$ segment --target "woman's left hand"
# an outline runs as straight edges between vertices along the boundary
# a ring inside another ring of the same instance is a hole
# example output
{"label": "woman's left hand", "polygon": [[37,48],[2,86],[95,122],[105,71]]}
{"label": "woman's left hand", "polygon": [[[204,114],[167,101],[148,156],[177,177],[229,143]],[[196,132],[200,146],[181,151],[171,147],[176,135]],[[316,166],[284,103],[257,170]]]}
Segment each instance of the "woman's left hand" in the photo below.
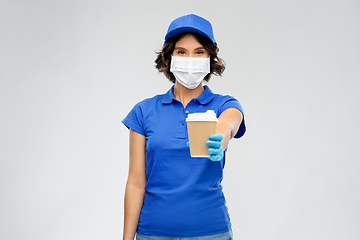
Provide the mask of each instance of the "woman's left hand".
{"label": "woman's left hand", "polygon": [[206,142],[206,145],[210,147],[208,150],[208,153],[212,155],[209,157],[208,158],[213,161],[221,161],[224,155],[224,152],[222,146],[223,135],[221,134],[213,134],[211,135],[210,135],[209,139],[211,139]]}

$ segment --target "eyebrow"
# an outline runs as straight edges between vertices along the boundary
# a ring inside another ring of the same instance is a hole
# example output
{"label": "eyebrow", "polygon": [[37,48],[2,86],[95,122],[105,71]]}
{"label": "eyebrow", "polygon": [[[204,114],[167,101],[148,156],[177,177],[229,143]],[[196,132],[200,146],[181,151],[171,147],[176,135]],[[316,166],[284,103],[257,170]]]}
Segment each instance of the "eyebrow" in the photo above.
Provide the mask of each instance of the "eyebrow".
{"label": "eyebrow", "polygon": [[[181,49],[186,50],[186,48],[180,47],[175,47],[176,48],[173,50],[177,50]],[[196,50],[201,50],[199,49],[204,50],[206,49],[202,46],[195,49]]]}

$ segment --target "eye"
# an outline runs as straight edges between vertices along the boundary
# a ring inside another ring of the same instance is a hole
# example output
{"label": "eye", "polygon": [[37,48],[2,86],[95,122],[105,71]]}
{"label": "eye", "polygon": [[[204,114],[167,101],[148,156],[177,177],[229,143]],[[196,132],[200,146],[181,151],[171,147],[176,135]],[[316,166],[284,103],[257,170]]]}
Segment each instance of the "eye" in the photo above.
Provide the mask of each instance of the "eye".
{"label": "eye", "polygon": [[199,55],[205,53],[202,51],[198,51],[195,53]]}
{"label": "eye", "polygon": [[180,49],[177,53],[181,55],[184,54],[185,54],[185,52],[181,50]]}

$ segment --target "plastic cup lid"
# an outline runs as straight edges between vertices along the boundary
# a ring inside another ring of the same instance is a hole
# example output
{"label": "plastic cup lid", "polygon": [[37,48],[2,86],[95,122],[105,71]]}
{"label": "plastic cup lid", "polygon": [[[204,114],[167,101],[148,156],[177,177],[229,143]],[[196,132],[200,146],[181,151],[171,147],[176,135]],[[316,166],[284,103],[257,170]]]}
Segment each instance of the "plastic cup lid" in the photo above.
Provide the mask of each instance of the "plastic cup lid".
{"label": "plastic cup lid", "polygon": [[213,121],[217,122],[218,120],[214,111],[215,110],[208,110],[204,113],[198,113],[188,114],[188,117],[186,119],[187,122],[192,121]]}

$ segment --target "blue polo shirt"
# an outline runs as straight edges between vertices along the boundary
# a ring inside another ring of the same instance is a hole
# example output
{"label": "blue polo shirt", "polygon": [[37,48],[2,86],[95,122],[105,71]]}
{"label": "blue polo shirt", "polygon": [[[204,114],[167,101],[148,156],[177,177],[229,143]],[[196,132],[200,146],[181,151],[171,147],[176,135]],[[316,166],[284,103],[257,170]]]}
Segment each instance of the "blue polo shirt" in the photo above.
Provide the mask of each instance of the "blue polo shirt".
{"label": "blue polo shirt", "polygon": [[[223,178],[223,170],[225,162],[225,156],[221,161],[213,162],[207,158],[191,158],[188,143],[187,126],[185,120],[188,114],[198,112],[205,112],[209,110],[214,110],[218,118],[225,109],[235,108],[243,112],[242,107],[236,99],[230,96],[225,96],[213,93],[208,86],[204,87],[203,93],[197,98],[191,100],[184,109],[182,102],[175,99],[173,92],[174,85],[166,94],[158,95],[152,98],[146,99],[136,104],[122,122],[127,127],[145,136],[146,140],[145,154],[146,158],[146,169],[147,183],[145,189],[145,197],[139,220],[137,232],[145,235],[168,236],[184,237],[203,236],[222,233],[230,230],[231,225],[224,195],[223,195],[221,182]],[[245,124],[244,119],[235,137],[240,138],[245,132]]]}

